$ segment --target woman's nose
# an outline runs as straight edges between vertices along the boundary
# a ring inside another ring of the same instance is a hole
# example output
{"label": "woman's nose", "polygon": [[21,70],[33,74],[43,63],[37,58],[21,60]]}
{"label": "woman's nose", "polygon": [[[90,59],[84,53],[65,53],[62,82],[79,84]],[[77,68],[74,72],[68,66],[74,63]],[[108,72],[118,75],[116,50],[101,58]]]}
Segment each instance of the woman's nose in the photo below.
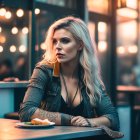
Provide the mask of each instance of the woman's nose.
{"label": "woman's nose", "polygon": [[57,42],[55,46],[57,50],[58,49],[59,49],[63,48],[61,47],[61,43],[59,42]]}

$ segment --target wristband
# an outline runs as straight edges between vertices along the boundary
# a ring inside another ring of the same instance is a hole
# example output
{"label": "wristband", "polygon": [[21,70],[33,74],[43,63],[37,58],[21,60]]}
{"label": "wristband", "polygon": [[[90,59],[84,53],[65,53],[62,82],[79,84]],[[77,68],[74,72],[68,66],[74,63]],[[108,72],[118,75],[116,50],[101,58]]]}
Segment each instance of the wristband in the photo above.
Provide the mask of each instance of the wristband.
{"label": "wristband", "polygon": [[92,124],[87,118],[86,120],[87,122],[90,127],[97,127],[97,124],[93,121],[92,120]]}

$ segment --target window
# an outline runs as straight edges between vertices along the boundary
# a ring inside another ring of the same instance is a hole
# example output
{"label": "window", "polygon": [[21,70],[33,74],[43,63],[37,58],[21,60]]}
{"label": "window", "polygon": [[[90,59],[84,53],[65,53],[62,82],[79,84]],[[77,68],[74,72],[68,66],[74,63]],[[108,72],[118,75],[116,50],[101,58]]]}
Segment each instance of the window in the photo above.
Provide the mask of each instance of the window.
{"label": "window", "polygon": [[110,0],[87,0],[87,3],[88,9],[90,12],[94,12],[102,14],[109,15],[111,13],[110,4]]}
{"label": "window", "polygon": [[16,77],[20,79],[18,80],[26,80],[29,78],[28,67],[28,62],[29,44],[29,12],[25,10],[21,9],[13,9],[5,7],[1,7],[3,8],[0,8],[0,70],[1,68],[0,75],[0,80],[2,80],[7,77]]}
{"label": "window", "polygon": [[69,8],[76,9],[76,0],[37,0],[35,1],[49,4],[56,5],[61,7],[65,7]]}

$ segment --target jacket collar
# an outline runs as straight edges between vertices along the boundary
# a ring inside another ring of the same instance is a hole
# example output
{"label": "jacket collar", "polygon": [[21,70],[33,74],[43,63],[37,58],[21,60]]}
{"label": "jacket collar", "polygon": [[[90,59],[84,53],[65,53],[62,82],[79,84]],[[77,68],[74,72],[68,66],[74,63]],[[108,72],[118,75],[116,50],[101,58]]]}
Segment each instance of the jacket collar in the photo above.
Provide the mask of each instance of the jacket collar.
{"label": "jacket collar", "polygon": [[55,77],[59,77],[60,75],[60,66],[59,62],[55,62],[57,63],[54,63],[53,68],[53,76]]}

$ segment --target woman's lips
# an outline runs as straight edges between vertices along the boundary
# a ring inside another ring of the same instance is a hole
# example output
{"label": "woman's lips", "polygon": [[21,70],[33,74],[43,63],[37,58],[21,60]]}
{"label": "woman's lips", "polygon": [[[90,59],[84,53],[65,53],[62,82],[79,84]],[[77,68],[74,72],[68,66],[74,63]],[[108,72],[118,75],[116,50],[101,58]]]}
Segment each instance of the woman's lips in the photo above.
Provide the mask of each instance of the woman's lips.
{"label": "woman's lips", "polygon": [[58,53],[55,55],[59,58],[62,58],[64,55],[60,53]]}

